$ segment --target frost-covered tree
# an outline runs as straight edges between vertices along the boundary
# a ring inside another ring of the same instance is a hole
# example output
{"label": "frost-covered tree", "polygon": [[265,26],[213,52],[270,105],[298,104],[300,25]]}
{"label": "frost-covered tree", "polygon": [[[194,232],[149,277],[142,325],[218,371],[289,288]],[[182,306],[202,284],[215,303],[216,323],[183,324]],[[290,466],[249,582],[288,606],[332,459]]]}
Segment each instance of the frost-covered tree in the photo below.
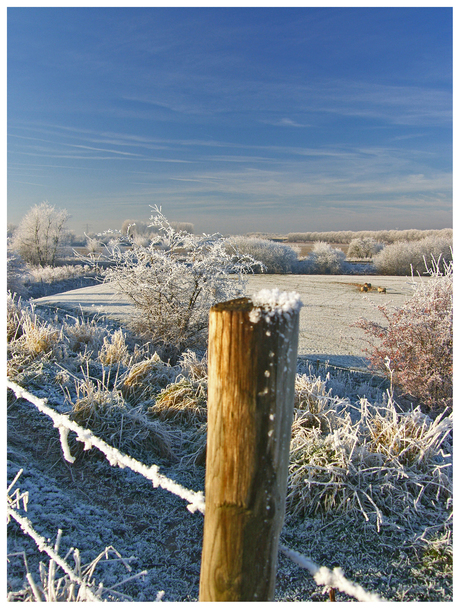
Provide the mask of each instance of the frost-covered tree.
{"label": "frost-covered tree", "polygon": [[259,238],[240,236],[235,236],[228,239],[227,246],[230,252],[232,248],[237,250],[242,255],[247,255],[251,256],[262,263],[261,267],[256,271],[262,271],[268,273],[277,273],[281,274],[294,272],[293,271],[297,262],[297,255],[293,248],[287,245]]}
{"label": "frost-covered tree", "polygon": [[24,261],[39,266],[56,265],[57,257],[66,240],[66,223],[69,218],[68,211],[57,209],[45,201],[32,208],[22,220],[15,232],[12,241],[12,248],[18,252]]}
{"label": "frost-covered tree", "polygon": [[383,249],[383,245],[378,243],[372,238],[366,237],[361,238],[356,238],[351,241],[348,248],[347,253],[347,258],[371,258],[379,251]]}
{"label": "frost-covered tree", "polygon": [[426,261],[436,260],[444,261],[448,264],[452,259],[452,240],[444,237],[432,236],[428,236],[421,240],[417,241],[399,241],[387,246],[375,256],[373,261],[378,274],[389,275],[409,275],[413,272],[423,274],[426,269]]}
{"label": "frost-covered tree", "polygon": [[149,338],[152,342],[171,346],[180,351],[192,346],[205,346],[206,342],[209,308],[216,303],[244,294],[244,275],[250,271],[257,262],[250,256],[237,254],[236,250],[228,251],[225,239],[219,235],[194,235],[184,231],[176,231],[157,207],[153,207],[154,212],[151,218],[152,226],[158,229],[158,233],[148,245],[134,243],[131,249],[111,246],[109,256],[112,266],[106,270],[105,281],[111,283],[119,293],[128,297],[135,307],[135,313],[131,325],[139,333]]}
{"label": "frost-covered tree", "polygon": [[310,268],[310,272],[318,274],[339,274],[343,271],[343,267],[345,259],[345,255],[342,250],[334,248],[329,244],[325,242],[315,242],[313,249],[306,261],[307,264]]}

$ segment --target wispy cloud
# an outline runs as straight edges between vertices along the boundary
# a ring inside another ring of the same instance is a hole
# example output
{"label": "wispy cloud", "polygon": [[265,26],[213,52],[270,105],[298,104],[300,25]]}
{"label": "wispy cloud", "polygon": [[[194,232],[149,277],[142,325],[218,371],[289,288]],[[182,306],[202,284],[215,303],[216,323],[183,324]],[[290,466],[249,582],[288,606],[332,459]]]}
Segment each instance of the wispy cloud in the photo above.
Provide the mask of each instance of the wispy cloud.
{"label": "wispy cloud", "polygon": [[311,124],[302,124],[289,118],[283,118],[275,120],[261,120],[262,123],[282,127],[289,127],[302,128],[311,127]]}
{"label": "wispy cloud", "polygon": [[118,150],[99,148],[81,145],[71,144],[62,144],[65,146],[86,150],[99,152],[103,152],[134,157],[132,156],[139,157],[143,155]]}

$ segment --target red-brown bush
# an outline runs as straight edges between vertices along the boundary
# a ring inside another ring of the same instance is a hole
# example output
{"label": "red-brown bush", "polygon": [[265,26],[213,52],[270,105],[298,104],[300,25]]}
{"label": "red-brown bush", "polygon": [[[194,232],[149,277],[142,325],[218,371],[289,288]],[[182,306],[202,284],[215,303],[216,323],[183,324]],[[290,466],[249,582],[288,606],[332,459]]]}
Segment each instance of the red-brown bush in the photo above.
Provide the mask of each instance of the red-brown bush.
{"label": "red-brown bush", "polygon": [[[435,264],[428,281],[418,281],[414,294],[401,308],[395,309],[386,305],[378,306],[385,320],[386,324],[380,324],[363,319],[359,320],[356,325],[364,330],[371,337],[378,340],[377,346],[371,338],[372,347],[367,350],[372,366],[376,369],[387,373],[391,367],[393,384],[404,393],[419,400],[431,409],[452,406],[453,386],[453,263],[449,262],[440,272],[439,264]],[[386,365],[387,358],[391,359],[389,367]]]}

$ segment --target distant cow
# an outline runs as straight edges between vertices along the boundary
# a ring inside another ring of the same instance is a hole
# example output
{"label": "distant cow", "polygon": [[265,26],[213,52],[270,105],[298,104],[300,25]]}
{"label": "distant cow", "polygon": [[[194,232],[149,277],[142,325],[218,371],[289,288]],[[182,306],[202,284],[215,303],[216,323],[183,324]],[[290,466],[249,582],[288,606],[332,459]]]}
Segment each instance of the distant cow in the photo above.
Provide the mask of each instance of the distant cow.
{"label": "distant cow", "polygon": [[367,292],[368,290],[368,286],[367,288],[366,284],[362,286],[361,285],[360,290],[363,292]]}
{"label": "distant cow", "polygon": [[367,290],[371,289],[371,283],[364,283],[364,287],[365,286],[369,289]]}
{"label": "distant cow", "polygon": [[384,287],[378,287],[378,292],[381,293],[386,293],[386,288]]}

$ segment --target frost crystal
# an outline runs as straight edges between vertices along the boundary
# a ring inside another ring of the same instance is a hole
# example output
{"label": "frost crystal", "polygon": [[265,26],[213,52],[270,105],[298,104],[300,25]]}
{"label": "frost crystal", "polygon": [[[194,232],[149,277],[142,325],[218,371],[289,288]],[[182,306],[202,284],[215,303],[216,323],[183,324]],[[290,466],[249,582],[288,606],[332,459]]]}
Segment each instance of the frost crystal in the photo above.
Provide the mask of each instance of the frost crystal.
{"label": "frost crystal", "polygon": [[252,301],[255,308],[249,313],[249,318],[252,323],[257,323],[261,316],[262,310],[267,322],[276,315],[290,316],[299,311],[302,306],[300,295],[296,292],[281,292],[277,289],[270,290],[264,289],[252,296]]}

